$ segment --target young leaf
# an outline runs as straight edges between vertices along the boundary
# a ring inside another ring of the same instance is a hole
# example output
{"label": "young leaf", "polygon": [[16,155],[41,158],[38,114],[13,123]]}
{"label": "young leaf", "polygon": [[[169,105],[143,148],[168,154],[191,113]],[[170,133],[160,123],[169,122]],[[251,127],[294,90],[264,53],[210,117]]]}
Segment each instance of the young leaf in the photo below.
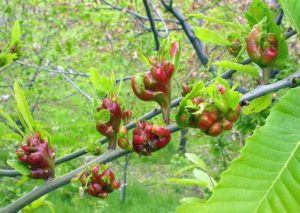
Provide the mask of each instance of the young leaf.
{"label": "young leaf", "polygon": [[170,179],[166,179],[170,182],[176,183],[179,184],[191,185],[202,186],[206,187],[208,186],[207,182],[203,180],[193,179],[184,179],[168,178]]}
{"label": "young leaf", "polygon": [[175,58],[173,58],[174,69],[174,73],[178,70],[179,66],[180,58],[181,57],[182,45],[180,38],[178,41],[178,51],[176,55],[175,54]]}
{"label": "young leaf", "polygon": [[203,200],[197,197],[186,197],[182,199],[179,201],[181,204],[184,204],[197,202],[203,202],[206,200]]}
{"label": "young leaf", "polygon": [[110,119],[110,113],[107,109],[103,109],[95,113],[95,116],[96,122],[103,124],[108,123]]}
{"label": "young leaf", "polygon": [[17,81],[14,84],[14,96],[17,104],[18,112],[20,113],[20,117],[22,117],[26,125],[26,128],[31,131],[34,131],[35,129],[35,124],[30,111],[29,106],[23,91],[20,87]]}
{"label": "young leaf", "polygon": [[106,77],[104,76],[100,76],[95,68],[91,68],[90,71],[90,78],[93,85],[96,91],[98,97],[102,99],[105,95],[110,94],[114,91],[114,82],[111,81],[111,78]]}
{"label": "young leaf", "polygon": [[220,33],[214,32],[216,31],[208,30],[210,29],[200,27],[196,27],[195,30],[195,34],[198,39],[202,41],[212,43],[210,44],[222,45],[226,46],[232,44],[224,37],[226,36],[220,36]]}
{"label": "young leaf", "polygon": [[9,125],[15,129],[23,136],[24,136],[24,133],[14,121],[11,117],[10,115],[3,111],[4,110],[0,108],[0,115],[4,118],[5,118]]}
{"label": "young leaf", "polygon": [[215,180],[211,177],[205,172],[199,169],[194,169],[193,172],[194,175],[197,180],[199,180],[203,181],[207,183],[207,187],[208,186],[211,188],[216,185],[216,184]]}
{"label": "young leaf", "polygon": [[198,167],[198,165],[196,165],[192,164],[194,165],[189,165],[182,168],[174,174],[176,175],[174,176],[177,176],[184,172],[189,171],[187,170],[191,170]]}
{"label": "young leaf", "polygon": [[280,0],[280,3],[284,11],[284,13],[291,21],[294,25],[298,33],[300,32],[300,12],[299,14],[300,8],[300,1],[298,0]]}
{"label": "young leaf", "polygon": [[204,161],[197,156],[196,154],[192,153],[185,153],[186,158],[195,164],[200,168],[204,170],[206,169],[206,165]]}
{"label": "young leaf", "polygon": [[139,49],[138,54],[140,58],[146,65],[151,66],[152,64],[152,60],[148,57],[140,50]]}
{"label": "young leaf", "polygon": [[243,65],[241,64],[223,60],[223,61],[216,62],[215,65],[221,67],[225,69],[233,69],[237,71],[245,73],[257,79],[259,77],[259,73],[257,68],[251,65]]}
{"label": "young leaf", "polygon": [[196,83],[192,86],[192,91],[185,96],[180,103],[179,108],[179,110],[176,116],[176,123],[177,123],[179,127],[186,127],[184,123],[181,122],[180,118],[185,112],[187,106],[191,103],[191,99],[200,95],[202,90],[204,87],[204,83],[201,81]]}
{"label": "young leaf", "polygon": [[13,53],[14,54],[10,53],[0,53],[0,67],[2,67],[11,63],[17,58],[17,54]]}
{"label": "young leaf", "polygon": [[247,106],[243,107],[243,114],[248,115],[253,113],[257,113],[265,109],[271,105],[272,101],[272,93],[268,93],[270,94],[265,95],[254,100],[250,102],[251,103]]}
{"label": "young leaf", "polygon": [[[183,202],[182,205],[179,206],[176,210],[177,213],[199,213],[199,207],[200,209],[203,205],[201,204],[205,201],[199,199],[199,197],[197,201],[197,199],[190,199],[189,202]],[[203,212],[205,212],[204,210]]]}
{"label": "young leaf", "polygon": [[14,22],[11,32],[11,37],[10,46],[12,46],[20,44],[21,40],[20,38],[21,36],[21,30],[20,25],[18,20]]}
{"label": "young leaf", "polygon": [[13,133],[9,133],[2,136],[2,138],[6,140],[14,141],[14,142],[16,141],[20,143],[24,140],[23,139],[24,136],[19,135],[21,134]]}
{"label": "young leaf", "polygon": [[239,24],[235,24],[230,22],[225,22],[221,20],[217,19],[216,18],[207,16],[201,13],[196,13],[198,14],[191,14],[188,16],[193,17],[203,19],[209,22],[216,23],[227,27],[231,27],[235,29],[238,28],[242,29],[242,28]]}
{"label": "young leaf", "polygon": [[273,18],[272,13],[271,15],[270,10],[266,4],[261,0],[253,0],[246,13],[245,12],[245,17],[250,25],[252,27],[258,23],[263,19],[264,19],[266,16],[268,20],[272,20]]}
{"label": "young leaf", "polygon": [[29,168],[25,165],[19,161],[15,160],[8,160],[7,162],[10,166],[23,175],[28,176],[32,173],[31,172]]}

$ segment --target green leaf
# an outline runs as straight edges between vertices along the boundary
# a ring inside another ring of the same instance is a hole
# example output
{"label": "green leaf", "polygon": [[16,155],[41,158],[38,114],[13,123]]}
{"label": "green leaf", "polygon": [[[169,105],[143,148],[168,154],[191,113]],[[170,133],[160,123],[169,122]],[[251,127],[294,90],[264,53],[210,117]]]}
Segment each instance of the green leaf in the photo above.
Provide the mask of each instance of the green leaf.
{"label": "green leaf", "polygon": [[16,185],[19,186],[21,186],[28,182],[30,179],[30,177],[28,176],[22,175],[24,176],[20,176],[22,177],[17,181]]}
{"label": "green leaf", "polygon": [[207,187],[208,185],[206,181],[195,179],[184,179],[168,178],[170,179],[166,179],[170,182],[176,183],[178,184],[191,185],[202,186]]}
{"label": "green leaf", "polygon": [[140,58],[146,65],[151,66],[152,64],[152,63],[151,59],[144,54],[140,49],[138,52],[138,55]]}
{"label": "green leaf", "polygon": [[270,20],[271,20],[274,18],[270,12],[270,10],[266,4],[261,0],[253,0],[246,13],[245,12],[245,17],[250,25],[252,27],[258,23],[263,19],[266,17]]}
{"label": "green leaf", "polygon": [[95,68],[91,68],[90,71],[90,79],[96,91],[98,97],[102,99],[105,95],[110,94],[112,94],[114,91],[115,83],[113,78],[112,80],[112,76],[108,78],[109,77],[104,76],[100,76]]}
{"label": "green leaf", "polygon": [[194,202],[186,202],[181,205],[176,209],[176,213],[199,213],[199,208],[203,207],[202,206],[203,201],[199,200],[200,201],[194,200],[192,201]]}
{"label": "green leaf", "polygon": [[109,110],[105,109],[103,109],[95,113],[95,116],[96,122],[103,124],[108,123],[110,119],[110,114]]}
{"label": "green leaf", "polygon": [[173,58],[174,70],[173,76],[174,74],[174,73],[178,71],[180,63],[181,54],[182,50],[182,44],[181,39],[178,39],[179,48],[177,53],[174,59]]}
{"label": "green leaf", "polygon": [[198,167],[198,165],[189,165],[187,166],[186,166],[180,169],[180,170],[175,173],[175,176],[177,176],[186,171],[191,170]]}
{"label": "green leaf", "polygon": [[23,175],[28,176],[32,173],[31,172],[29,168],[24,164],[17,160],[8,160],[7,162],[10,166]]}
{"label": "green leaf", "polygon": [[192,162],[200,168],[205,170],[206,169],[206,165],[204,161],[197,156],[196,154],[192,153],[185,153],[186,158]]}
{"label": "green leaf", "polygon": [[251,65],[244,65],[237,63],[236,63],[229,61],[224,60],[222,61],[216,62],[215,65],[221,67],[225,69],[233,69],[237,71],[245,73],[257,79],[259,77],[259,73],[257,68]]}
{"label": "green leaf", "polygon": [[196,27],[195,30],[195,34],[198,39],[204,42],[207,42],[213,44],[219,45],[223,45],[227,46],[232,44],[224,37],[226,36],[220,36],[220,33],[218,32],[213,31],[206,28],[198,27]]}
{"label": "green leaf", "polygon": [[272,93],[270,93],[266,95],[258,98],[252,101],[251,101],[249,105],[245,107],[243,107],[243,114],[248,115],[253,113],[257,113],[265,109],[271,105],[272,101]]}
{"label": "green leaf", "polygon": [[13,53],[15,54],[9,53],[0,53],[0,67],[2,67],[6,65],[11,64],[14,60],[15,59],[17,58],[17,54]]}
{"label": "green leaf", "polygon": [[21,40],[20,37],[21,39],[21,28],[18,20],[14,22],[11,32],[11,39],[10,44],[11,46],[20,44]]}
{"label": "green leaf", "polygon": [[228,170],[221,175],[221,180],[213,191],[213,195],[207,202],[197,209],[197,212],[220,212],[221,208],[223,213],[238,212],[248,213],[257,212],[300,212],[300,159],[300,133],[299,129],[300,123],[300,88],[296,88],[290,90],[271,110],[269,117],[266,119],[266,123],[263,127],[256,129],[253,135],[247,139],[246,144],[242,152],[240,157],[232,162]]}
{"label": "green leaf", "polygon": [[20,116],[24,121],[28,130],[33,131],[35,130],[35,124],[30,111],[29,106],[23,91],[20,87],[17,81],[14,84],[14,96],[17,104],[18,110],[18,111],[20,114]]}
{"label": "green leaf", "polygon": [[11,117],[10,115],[3,111],[4,110],[0,108],[0,115],[8,122],[8,126],[9,125],[15,129],[22,135],[24,136],[24,133],[14,121]]}
{"label": "green leaf", "polygon": [[201,91],[204,87],[204,83],[201,81],[196,83],[195,83],[192,88],[192,91],[185,96],[180,103],[179,108],[179,110],[176,116],[176,123],[177,123],[179,127],[186,127],[184,123],[181,122],[180,118],[185,112],[187,106],[188,106],[191,99],[200,95]]}
{"label": "green leaf", "polygon": [[298,33],[299,31],[300,33],[300,12],[299,14],[300,8],[300,1],[298,0],[280,0],[280,3],[284,11],[284,13],[291,21],[295,27]]}
{"label": "green leaf", "polygon": [[227,27],[231,27],[235,29],[238,28],[242,29],[242,27],[238,24],[233,23],[229,22],[225,22],[221,20],[217,19],[216,18],[207,16],[201,13],[196,13],[198,14],[191,14],[188,16],[193,17],[203,19],[209,22],[216,23]]}
{"label": "green leaf", "polygon": [[215,180],[211,177],[205,172],[199,169],[194,169],[193,172],[194,175],[197,180],[202,180],[200,181],[206,182],[207,186],[211,187],[210,188],[216,185],[216,184]]}
{"label": "green leaf", "polygon": [[182,199],[179,201],[182,205],[183,204],[189,203],[202,202],[200,203],[204,202],[204,200],[197,197],[186,197]]}
{"label": "green leaf", "polygon": [[15,141],[13,142],[18,141],[20,144],[23,140],[23,137],[19,134],[15,133],[9,133],[2,136],[2,138],[6,140]]}

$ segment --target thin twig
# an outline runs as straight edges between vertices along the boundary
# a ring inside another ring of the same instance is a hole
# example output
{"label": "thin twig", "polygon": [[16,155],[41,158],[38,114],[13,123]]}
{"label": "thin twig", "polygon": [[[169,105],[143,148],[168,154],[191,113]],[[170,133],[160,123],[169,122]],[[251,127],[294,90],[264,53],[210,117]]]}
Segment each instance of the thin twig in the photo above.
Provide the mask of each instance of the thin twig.
{"label": "thin twig", "polygon": [[156,46],[155,50],[158,51],[160,47],[159,39],[158,37],[158,33],[156,29],[155,25],[151,12],[149,5],[148,0],[143,0],[143,3],[146,11],[147,17],[148,17],[152,32],[153,32],[153,34],[155,42],[155,46]]}
{"label": "thin twig", "polygon": [[[164,6],[166,10],[170,12],[179,22],[183,29],[186,35],[189,39],[194,48],[199,59],[201,63],[205,66],[208,64],[208,58],[205,52],[204,51],[202,43],[199,39],[197,39],[192,29],[188,23],[186,21],[184,17],[177,9],[172,6],[172,1],[168,4],[163,0],[161,0],[162,5]],[[211,73],[215,71],[215,67],[211,65],[210,69]]]}
{"label": "thin twig", "polygon": [[25,66],[37,69],[43,70],[51,73],[64,74],[71,75],[80,76],[89,77],[89,75],[84,73],[76,72],[73,71],[67,72],[60,70],[54,70],[43,67],[35,66],[37,65],[28,64],[24,62],[20,61],[16,61],[15,63],[20,64],[24,66]]}
{"label": "thin twig", "polygon": [[75,83],[67,76],[64,74],[63,73],[63,78],[67,81],[68,81],[70,85],[74,88],[81,94],[85,97],[91,102],[93,101],[93,98],[87,94]]}
{"label": "thin twig", "polygon": [[[169,31],[164,19],[163,18],[158,10],[152,2],[153,1],[149,1],[150,4],[154,11],[161,21],[164,27],[165,33],[167,33],[163,36],[164,35],[159,35],[162,37],[167,37],[169,35]],[[158,32],[161,30],[157,30]]]}

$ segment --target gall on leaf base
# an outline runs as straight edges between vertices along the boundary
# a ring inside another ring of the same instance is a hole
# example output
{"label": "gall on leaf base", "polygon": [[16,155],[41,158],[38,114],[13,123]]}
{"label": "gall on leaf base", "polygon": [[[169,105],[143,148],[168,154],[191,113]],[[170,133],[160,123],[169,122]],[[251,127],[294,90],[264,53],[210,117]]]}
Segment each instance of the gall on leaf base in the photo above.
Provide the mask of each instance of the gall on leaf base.
{"label": "gall on leaf base", "polygon": [[54,155],[55,157],[54,149],[52,149],[49,145],[47,140],[41,138],[40,133],[36,133],[29,136],[26,141],[26,144],[23,144],[20,148],[16,150],[16,154],[19,160],[28,167],[31,171],[30,177],[36,179],[45,179],[45,180],[54,178],[55,173],[54,168]]}

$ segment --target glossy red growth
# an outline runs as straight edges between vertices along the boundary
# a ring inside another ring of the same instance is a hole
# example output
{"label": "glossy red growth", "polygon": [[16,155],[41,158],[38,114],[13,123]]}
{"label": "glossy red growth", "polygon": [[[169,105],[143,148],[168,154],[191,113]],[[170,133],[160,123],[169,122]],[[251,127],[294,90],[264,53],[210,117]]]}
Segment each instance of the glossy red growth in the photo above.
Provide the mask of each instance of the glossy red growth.
{"label": "glossy red growth", "polygon": [[85,191],[86,192],[92,196],[101,198],[105,198],[109,195],[108,194],[112,192],[120,187],[120,182],[115,180],[115,176],[113,172],[113,171],[108,168],[107,169],[103,169],[100,165],[95,165],[95,166],[85,171],[80,175],[79,179]]}
{"label": "glossy red growth", "polygon": [[141,75],[131,77],[131,86],[135,95],[140,99],[144,101],[156,101],[161,107],[164,120],[167,123],[169,123],[170,106],[171,100],[171,80],[174,70],[174,65],[164,60],[158,61],[153,62],[150,72],[145,73]]}
{"label": "glossy red growth", "polygon": [[266,67],[270,65],[274,62],[277,57],[279,53],[278,44],[278,40],[275,34],[271,33],[268,33],[263,35],[261,32],[262,31],[260,26],[254,26],[254,27],[250,33],[246,40],[247,50],[249,56],[251,60],[257,64],[262,67]]}
{"label": "glossy red growth", "polygon": [[54,178],[54,158],[55,154],[53,149],[49,146],[48,141],[44,139],[42,139],[39,133],[35,133],[27,138],[26,144],[23,144],[20,149],[17,149],[16,152],[18,158],[22,163],[26,164],[31,171],[31,175],[30,176],[35,179],[45,179]]}
{"label": "glossy red growth", "polygon": [[114,97],[112,98],[105,98],[97,109],[97,111],[99,111],[105,109],[109,111],[110,113],[110,119],[108,123],[97,123],[96,127],[98,131],[98,132],[107,137],[107,138],[109,142],[109,148],[113,150],[116,146],[117,136],[121,121],[124,116],[124,115],[118,102],[116,98]]}
{"label": "glossy red growth", "polygon": [[158,126],[155,126],[146,122],[139,122],[136,127],[133,131],[133,136],[132,143],[134,151],[142,155],[150,155],[151,153],[159,150],[166,146],[169,142],[171,137],[171,133],[170,132],[167,128]]}

